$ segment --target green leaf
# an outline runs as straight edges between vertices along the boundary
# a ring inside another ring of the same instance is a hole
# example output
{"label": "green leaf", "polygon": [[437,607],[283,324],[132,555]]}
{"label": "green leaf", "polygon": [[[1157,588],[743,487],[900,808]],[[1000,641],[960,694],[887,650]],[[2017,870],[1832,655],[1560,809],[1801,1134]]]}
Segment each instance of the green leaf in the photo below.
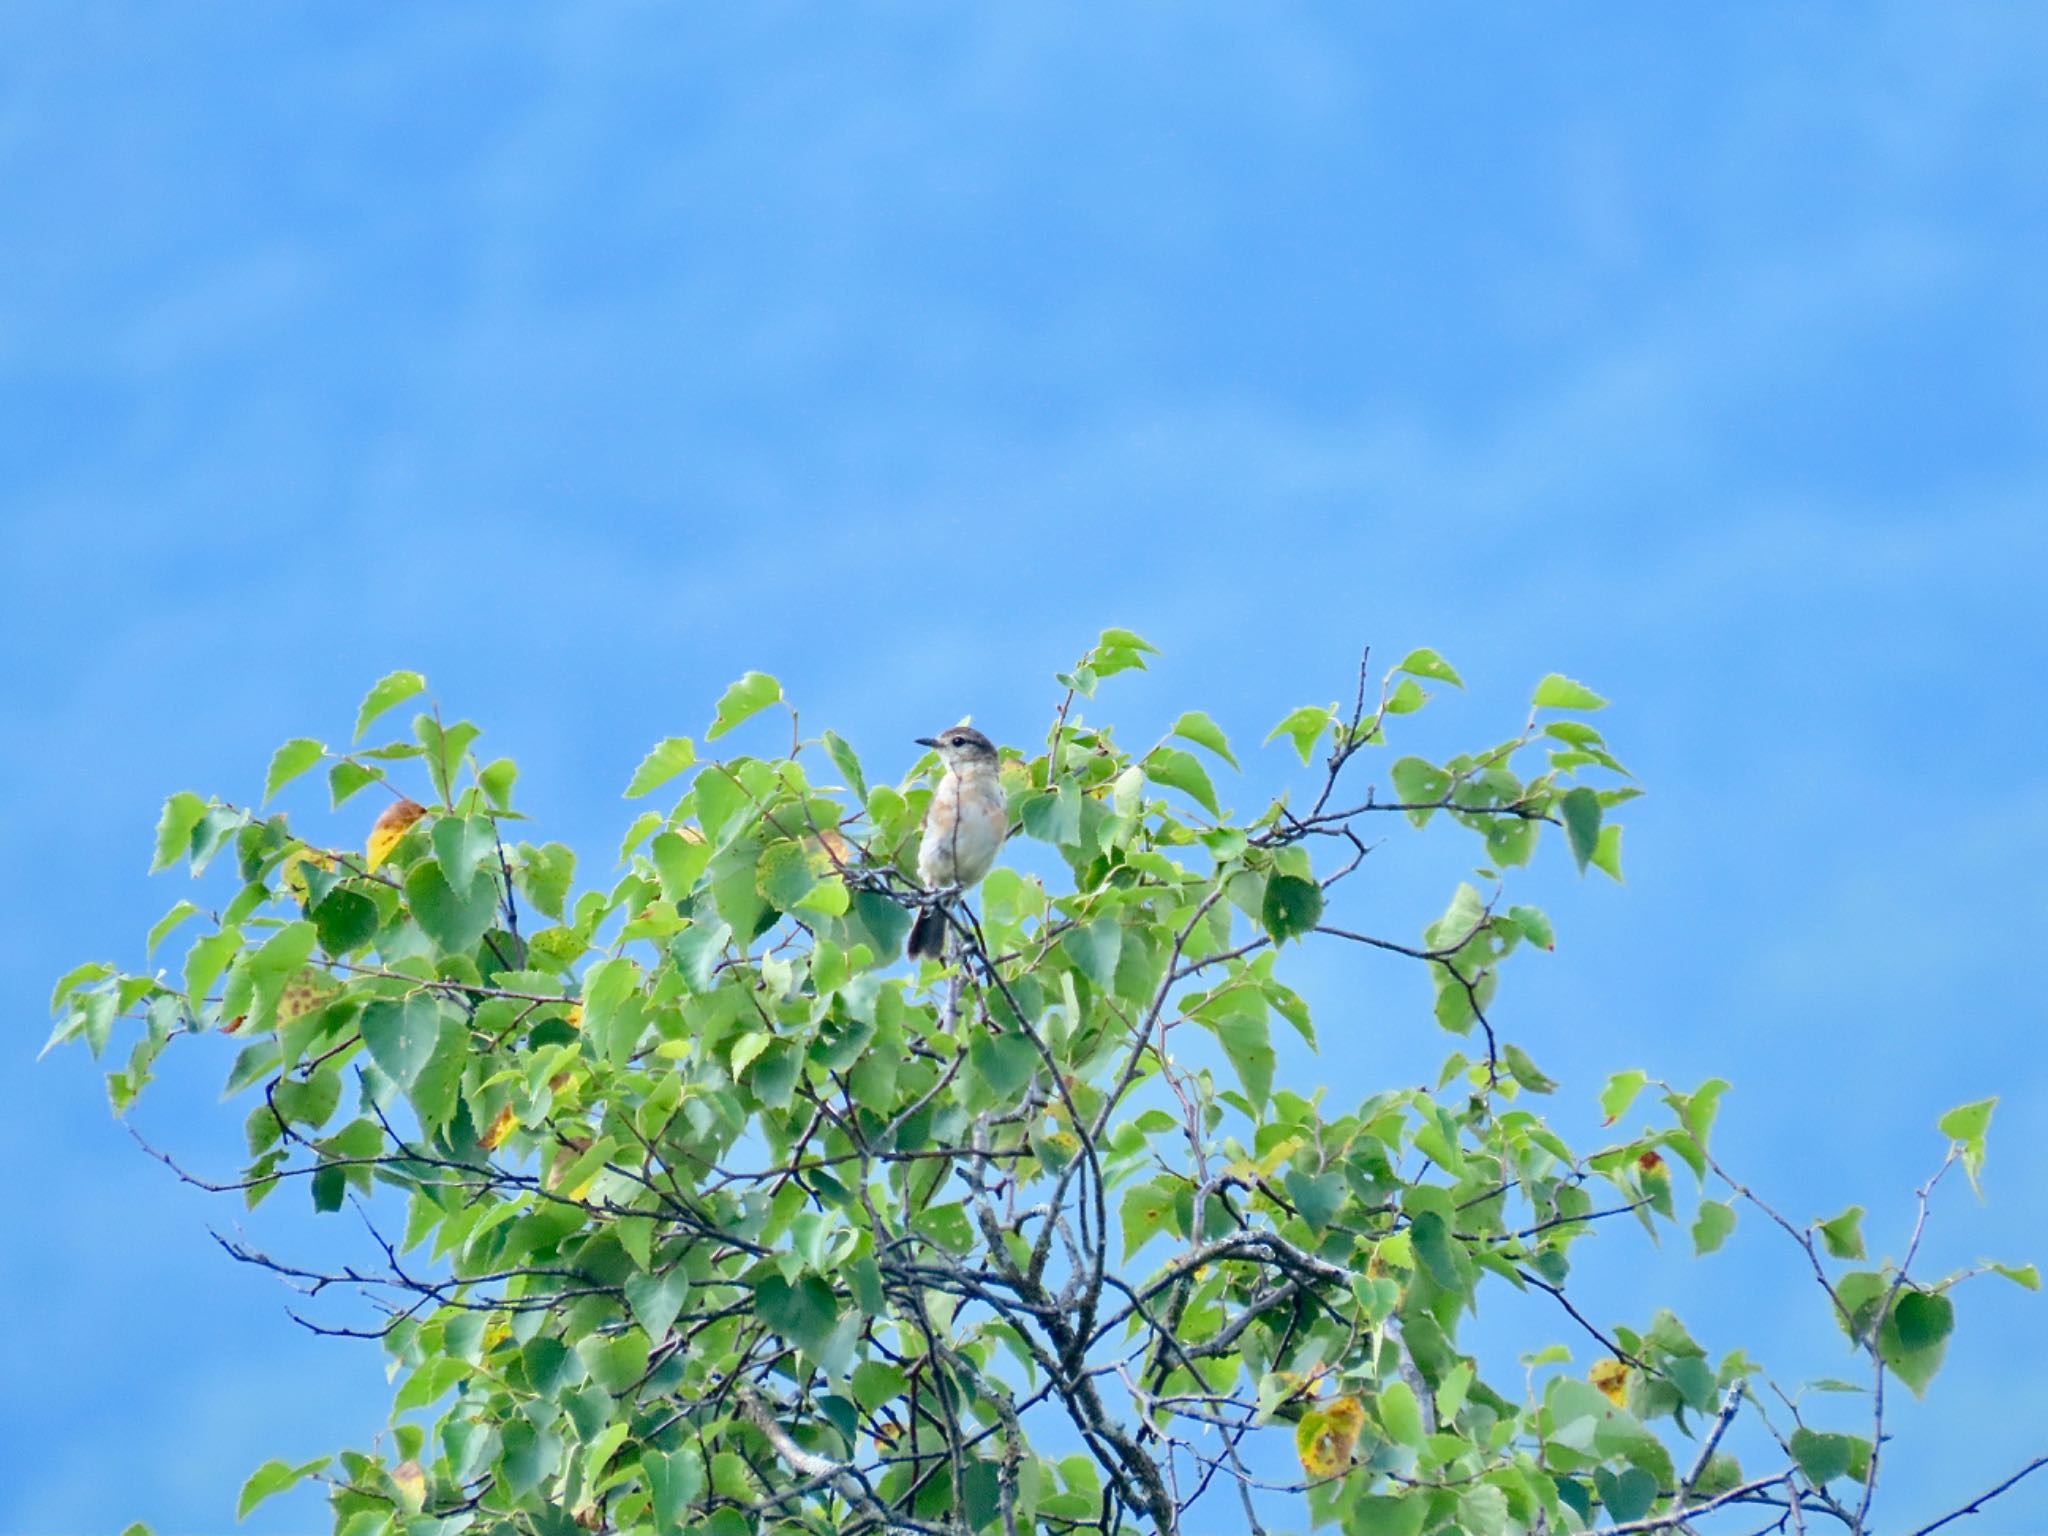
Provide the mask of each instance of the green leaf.
{"label": "green leaf", "polygon": [[1736,1214],[1732,1206],[1716,1200],[1702,1200],[1692,1230],[1696,1254],[1702,1256],[1717,1250],[1736,1226]]}
{"label": "green leaf", "polygon": [[1678,1354],[1664,1361],[1663,1373],[1673,1386],[1677,1387],[1685,1401],[1697,1411],[1703,1413],[1711,1412],[1717,1399],[1718,1389],[1715,1373],[1702,1356],[1691,1354]]}
{"label": "green leaf", "polygon": [[382,922],[377,907],[368,897],[348,889],[333,889],[312,911],[311,915],[317,929],[320,946],[331,956],[344,956],[370,942]]}
{"label": "green leaf", "polygon": [[1596,1468],[1594,1476],[1595,1487],[1612,1523],[1620,1524],[1637,1520],[1647,1513],[1659,1494],[1659,1480],[1654,1474],[1640,1467],[1632,1466],[1617,1474],[1605,1467]]}
{"label": "green leaf", "polygon": [[662,1531],[682,1531],[684,1514],[706,1491],[706,1475],[702,1457],[694,1446],[687,1446],[673,1453],[664,1453],[651,1447],[642,1447],[640,1464],[649,1478],[655,1529]]}
{"label": "green leaf", "polygon": [[1178,1227],[1179,1196],[1186,1183],[1171,1176],[1163,1176],[1135,1186],[1127,1191],[1119,1208],[1120,1221],[1123,1237],[1123,1256],[1127,1261],[1155,1236]]}
{"label": "green leaf", "polygon": [[1347,1194],[1347,1184],[1343,1174],[1334,1172],[1311,1174],[1290,1169],[1282,1179],[1290,1200],[1305,1222],[1317,1232],[1325,1229],[1342,1206]]}
{"label": "green leaf", "polygon": [[1511,1042],[1504,1045],[1502,1055],[1511,1075],[1520,1086],[1532,1093],[1546,1094],[1555,1090],[1557,1083],[1541,1071],[1523,1048]]}
{"label": "green leaf", "polygon": [[444,804],[452,803],[455,775],[472,743],[481,733],[472,722],[460,721],[445,727],[435,715],[422,713],[415,716],[414,731],[423,751],[437,795]]}
{"label": "green leaf", "polygon": [[1837,1216],[1819,1224],[1819,1230],[1828,1254],[1839,1259],[1862,1259],[1866,1257],[1861,1225],[1865,1209],[1859,1205],[1851,1205]]}
{"label": "green leaf", "polygon": [[1116,969],[1122,943],[1122,929],[1113,917],[1105,917],[1067,930],[1061,937],[1060,948],[1079,970],[1104,993],[1113,992]]}
{"label": "green leaf", "polygon": [[806,1275],[793,1284],[778,1275],[769,1275],[756,1284],[754,1300],[756,1316],[773,1334],[793,1342],[815,1358],[825,1350],[839,1321],[836,1301],[831,1285],[817,1275]]}
{"label": "green leaf", "polygon": [[1292,875],[1276,873],[1268,879],[1261,907],[1261,922],[1277,944],[1313,932],[1324,911],[1324,894],[1318,882]]}
{"label": "green leaf", "polygon": [[409,1090],[432,1055],[440,1036],[440,1007],[433,995],[421,992],[399,1001],[380,999],[365,1005],[359,1026],[362,1038],[377,1066],[403,1090]]}
{"label": "green leaf", "polygon": [[977,1031],[970,1040],[969,1053],[971,1064],[999,1101],[1009,1102],[1031,1081],[1041,1064],[1037,1049],[1020,1033],[991,1034],[985,1031]]}
{"label": "green leaf", "polygon": [[[50,1002],[50,1011],[53,1016],[62,1010],[67,999],[82,986],[106,979],[116,974],[114,966],[104,961],[89,961],[78,965],[61,977],[54,987]],[[191,903],[181,902],[180,906],[191,907]],[[155,945],[152,938],[151,949]]]}
{"label": "green leaf", "polygon": [[419,926],[443,953],[457,956],[473,951],[489,927],[498,907],[498,882],[487,872],[480,870],[463,890],[451,888],[438,863],[424,862],[414,866],[405,877],[407,902]]}
{"label": "green leaf", "polygon": [[756,888],[763,900],[778,911],[785,911],[797,905],[819,882],[811,867],[809,857],[801,846],[792,842],[770,844],[762,853],[756,869]]}
{"label": "green leaf", "polygon": [[246,963],[253,977],[259,980],[280,980],[298,970],[310,956],[317,932],[311,922],[301,919],[287,924],[273,932],[248,958]]}
{"label": "green leaf", "polygon": [[478,774],[478,781],[492,805],[499,810],[509,809],[514,785],[518,775],[517,763],[510,758],[498,758],[483,767]]}
{"label": "green leaf", "polygon": [[1943,1114],[1938,1121],[1938,1129],[1952,1140],[1962,1143],[1977,1141],[1985,1136],[1998,1097],[1994,1096],[1959,1106]]}
{"label": "green leaf", "polygon": [[1678,1112],[1685,1127],[1699,1148],[1704,1150],[1709,1144],[1711,1130],[1717,1115],[1719,1101],[1730,1085],[1725,1079],[1712,1078],[1705,1080],[1691,1095],[1670,1095],[1666,1098]]}
{"label": "green leaf", "polygon": [[2002,1276],[2030,1291],[2039,1291],[2043,1285],[2038,1267],[2031,1263],[2019,1267],[1991,1261],[1987,1266],[1989,1270]]}
{"label": "green leaf", "polygon": [[1209,715],[1201,710],[1184,712],[1172,726],[1169,734],[1202,746],[1228,763],[1235,769],[1238,765],[1224,732]]}
{"label": "green leaf", "polygon": [[321,758],[325,751],[324,743],[312,738],[296,738],[282,745],[272,757],[266,776],[263,797],[266,802],[284,785],[302,774]]}
{"label": "green leaf", "polygon": [[295,1466],[276,1459],[265,1462],[244,1484],[237,1503],[237,1520],[245,1519],[249,1513],[269,1497],[286,1490],[327,1466],[329,1457],[323,1457]]}
{"label": "green leaf", "polygon": [[1394,669],[1417,676],[1445,682],[1463,688],[1462,677],[1434,649],[1420,648],[1413,651]]}
{"label": "green leaf", "polygon": [[673,832],[664,832],[657,835],[649,846],[665,899],[678,904],[692,894],[713,853],[710,844],[700,837],[693,841]]}
{"label": "green leaf", "polygon": [[1025,796],[1018,804],[1025,835],[1065,848],[1079,846],[1081,839],[1081,797],[1070,784],[1056,784],[1050,791],[1041,791]]}
{"label": "green leaf", "polygon": [[1419,757],[1407,756],[1395,761],[1388,771],[1400,804],[1423,808],[1406,811],[1409,821],[1418,826],[1425,824],[1436,804],[1444,799],[1452,787],[1453,779],[1449,773]]}
{"label": "green leaf", "polygon": [[1206,771],[1192,754],[1174,747],[1160,746],[1154,748],[1142,762],[1146,776],[1154,782],[1186,793],[1214,817],[1221,814],[1212,784]]}
{"label": "green leaf", "polygon": [[1608,701],[1584,685],[1560,674],[1554,673],[1545,676],[1538,684],[1532,697],[1532,706],[1536,708],[1558,708],[1580,710],[1594,710],[1604,707]]}
{"label": "green leaf", "polygon": [[1102,631],[1091,653],[1095,660],[1095,669],[1100,676],[1107,676],[1132,666],[1143,667],[1142,654],[1159,654],[1158,649],[1129,629],[1110,627]]}
{"label": "green leaf", "polygon": [[1593,856],[1599,840],[1602,808],[1596,792],[1581,785],[1570,790],[1559,801],[1559,812],[1564,823],[1571,851],[1582,873]]}
{"label": "green leaf", "polygon": [[1398,716],[1412,713],[1420,709],[1428,702],[1430,695],[1411,678],[1403,678],[1385,698],[1383,708],[1386,714]]}
{"label": "green leaf", "polygon": [[166,936],[190,917],[202,910],[194,903],[181,899],[147,932],[145,954],[149,956]]}
{"label": "green leaf", "polygon": [[330,768],[328,777],[332,807],[337,808],[366,785],[378,781],[380,773],[351,760],[340,760]]}
{"label": "green leaf", "polygon": [[436,856],[450,890],[468,890],[479,870],[488,862],[496,870],[497,833],[490,819],[480,814],[463,817],[450,816],[435,818],[430,839]]}
{"label": "green leaf", "polygon": [[1335,718],[1334,711],[1330,707],[1304,706],[1291,712],[1278,723],[1264,740],[1269,743],[1279,736],[1285,735],[1293,742],[1304,764],[1310,762],[1317,739],[1332,725]]}
{"label": "green leaf", "polygon": [[192,792],[181,791],[167,798],[157,825],[154,857],[151,867],[152,873],[166,868],[190,852],[193,833],[207,813],[208,803]]}
{"label": "green leaf", "polygon": [[1269,1023],[1261,1000],[1253,1007],[1230,1006],[1218,1009],[1205,1008],[1197,1016],[1215,1035],[1255,1108],[1263,1109],[1270,1095],[1275,1056],[1270,1040]]}
{"label": "green leaf", "polygon": [[1827,1483],[1848,1473],[1852,1459],[1852,1447],[1848,1436],[1836,1433],[1823,1433],[1802,1427],[1794,1430],[1790,1438],[1791,1451],[1801,1470],[1816,1487],[1824,1487]]}
{"label": "green leaf", "polygon": [[686,737],[669,737],[658,743],[646,754],[633,775],[624,793],[625,798],[635,798],[645,794],[671,779],[696,761],[693,741]]}
{"label": "green leaf", "polygon": [[1412,1389],[1405,1380],[1395,1378],[1381,1387],[1377,1407],[1377,1416],[1388,1437],[1398,1444],[1419,1448],[1424,1444],[1424,1431],[1418,1402]]}
{"label": "green leaf", "polygon": [[852,747],[834,731],[828,729],[823,733],[822,742],[828,756],[845,781],[846,787],[858,801],[864,804],[868,797],[868,788],[862,767]]}
{"label": "green leaf", "polygon": [[749,671],[727,689],[718,703],[715,720],[706,732],[707,738],[716,739],[782,698],[781,686],[773,676],[757,671]]}
{"label": "green leaf", "polygon": [[558,920],[563,917],[567,895],[572,885],[576,860],[574,852],[559,841],[538,846],[520,844],[520,883],[543,913]]}
{"label": "green leaf", "polygon": [[1345,1536],[1418,1536],[1430,1515],[1431,1499],[1429,1489],[1418,1489],[1408,1494],[1364,1496],[1351,1501],[1343,1516]]}
{"label": "green leaf", "polygon": [[424,691],[427,682],[419,672],[398,669],[377,682],[366,695],[359,709],[352,740],[360,741],[371,722],[395,705]]}
{"label": "green leaf", "polygon": [[635,1274],[624,1281],[624,1292],[635,1319],[654,1343],[658,1344],[665,1339],[691,1288],[688,1276],[679,1268],[660,1275]]}
{"label": "green leaf", "polygon": [[1555,939],[1553,927],[1547,916],[1541,909],[1526,905],[1514,905],[1509,908],[1507,918],[1518,927],[1529,941],[1547,950],[1555,950]]}
{"label": "green leaf", "polygon": [[1960,1147],[1962,1161],[1973,1188],[1977,1188],[1986,1149],[1986,1135],[1997,1096],[1957,1106],[1942,1116],[1938,1122],[1938,1129]]}
{"label": "green leaf", "polygon": [[187,994],[191,1006],[196,1012],[208,990],[240,949],[242,938],[240,929],[231,927],[197,939],[188,951],[184,971]]}
{"label": "green leaf", "polygon": [[1909,1289],[1899,1295],[1878,1333],[1878,1349],[1886,1364],[1920,1397],[1942,1362],[1954,1321],[1954,1306],[1946,1295]]}
{"label": "green leaf", "polygon": [[1907,1351],[1921,1350],[1944,1341],[1953,1328],[1953,1306],[1946,1296],[1939,1293],[1907,1289],[1900,1295],[1893,1310],[1899,1347]]}
{"label": "green leaf", "polygon": [[1457,1263],[1458,1246],[1443,1215],[1435,1210],[1421,1210],[1414,1213],[1410,1227],[1411,1240],[1416,1257],[1437,1284],[1447,1289],[1463,1289],[1466,1283]]}
{"label": "green leaf", "polygon": [[1621,857],[1622,828],[1619,824],[1609,823],[1601,827],[1589,860],[1593,867],[1599,868],[1617,882],[1622,882]]}
{"label": "green leaf", "polygon": [[1605,1115],[1605,1124],[1612,1124],[1624,1114],[1648,1080],[1646,1074],[1638,1069],[1629,1069],[1610,1076],[1600,1095],[1600,1103]]}

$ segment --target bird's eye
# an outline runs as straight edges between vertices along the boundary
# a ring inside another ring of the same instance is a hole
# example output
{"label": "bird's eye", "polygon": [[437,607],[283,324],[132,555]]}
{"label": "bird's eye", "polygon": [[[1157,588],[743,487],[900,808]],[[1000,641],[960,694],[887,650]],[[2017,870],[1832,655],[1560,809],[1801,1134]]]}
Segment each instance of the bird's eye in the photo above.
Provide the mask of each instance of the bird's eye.
{"label": "bird's eye", "polygon": [[966,738],[962,736],[955,736],[950,739],[950,744],[956,748],[966,746]]}

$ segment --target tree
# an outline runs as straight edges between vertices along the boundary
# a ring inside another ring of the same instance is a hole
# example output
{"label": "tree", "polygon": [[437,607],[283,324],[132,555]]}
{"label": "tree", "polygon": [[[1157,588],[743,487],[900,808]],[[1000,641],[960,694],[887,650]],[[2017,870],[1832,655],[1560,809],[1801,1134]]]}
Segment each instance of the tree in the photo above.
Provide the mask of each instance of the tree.
{"label": "tree", "polygon": [[[1051,1532],[1180,1531],[1196,1503],[1215,1527],[1332,1524],[1353,1536],[1677,1528],[1716,1509],[1864,1532],[1883,1465],[1885,1392],[1925,1392],[1941,1361],[1960,1281],[1912,1272],[1931,1189],[1958,1164],[1975,1181],[1993,1101],[1942,1116],[1945,1149],[1897,1262],[1866,1259],[1859,1208],[1801,1227],[1721,1166],[1710,1141],[1722,1080],[1684,1090],[1622,1070],[1599,1093],[1610,1125],[1651,1103],[1655,1122],[1582,1154],[1532,1107],[1558,1086],[1491,1016],[1506,962],[1554,940],[1543,911],[1505,899],[1505,878],[1558,840],[1578,867],[1620,876],[1617,808],[1639,791],[1587,716],[1606,701],[1568,677],[1544,677],[1515,735],[1441,763],[1400,755],[1375,772],[1394,798],[1357,790],[1360,769],[1455,670],[1421,649],[1342,705],[1297,708],[1269,736],[1320,767],[1310,794],[1235,818],[1215,789],[1233,746],[1199,710],[1136,753],[1074,707],[1152,648],[1113,629],[1067,674],[1042,752],[1004,754],[1018,847],[951,924],[949,962],[902,963],[926,781],[874,782],[841,735],[805,736],[776,679],[750,672],[719,700],[707,743],[771,709],[788,710],[788,755],[707,757],[686,737],[658,742],[625,791],[662,800],[633,823],[613,882],[579,888],[571,849],[523,837],[512,761],[479,759],[477,727],[419,713],[410,738],[343,750],[298,738],[270,761],[265,800],[323,764],[334,806],[374,787],[392,796],[362,854],[303,841],[287,816],[180,792],[163,809],[154,864],[234,872],[218,911],[180,900],[148,941],[203,917],[177,977],[81,965],[56,987],[56,1034],[104,1052],[119,1020],[142,1028],[109,1093],[125,1113],[173,1040],[232,1053],[227,1086],[249,1099],[245,1172],[208,1186],[257,1202],[302,1186],[319,1212],[360,1209],[374,1248],[360,1267],[319,1272],[222,1239],[311,1294],[367,1297],[368,1311],[301,1320],[318,1331],[380,1340],[398,1371],[393,1426],[374,1449],[257,1470],[240,1508],[311,1476],[328,1482],[337,1532]],[[1713,1361],[1674,1315],[1647,1302],[1636,1325],[1595,1322],[1570,1296],[1572,1258],[1609,1221],[1685,1229],[1701,1254],[1721,1244],[1744,1208],[1783,1229],[1869,1373],[1855,1421],[1801,1411],[1743,1351]],[[1388,1087],[1343,1110],[1276,1080],[1273,1031],[1317,1032],[1284,961],[1303,944],[1364,944],[1426,966],[1452,1052],[1434,1089]],[[1444,819],[1480,840],[1484,867],[1412,941],[1358,931],[1336,909],[1379,829]],[[1459,1347],[1458,1326],[1482,1286],[1541,1292],[1592,1368],[1544,1339],[1506,1382]],[[364,699],[354,739],[427,685],[401,671]],[[1766,1428],[1764,1464],[1738,1465],[1722,1438],[1738,1418]],[[2033,1288],[2033,1268],[1988,1267]]]}

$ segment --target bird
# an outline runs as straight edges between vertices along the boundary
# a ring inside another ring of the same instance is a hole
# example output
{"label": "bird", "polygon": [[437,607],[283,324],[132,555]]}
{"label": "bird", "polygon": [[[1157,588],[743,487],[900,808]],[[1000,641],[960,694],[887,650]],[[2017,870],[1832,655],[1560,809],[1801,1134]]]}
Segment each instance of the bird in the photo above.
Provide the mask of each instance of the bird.
{"label": "bird", "polygon": [[913,924],[906,949],[907,958],[944,959],[947,906],[951,897],[979,883],[992,867],[1008,830],[1007,800],[999,778],[997,749],[985,735],[962,723],[916,743],[938,752],[945,770],[927,809],[918,858],[918,875],[927,888],[943,894],[933,903],[921,908]]}

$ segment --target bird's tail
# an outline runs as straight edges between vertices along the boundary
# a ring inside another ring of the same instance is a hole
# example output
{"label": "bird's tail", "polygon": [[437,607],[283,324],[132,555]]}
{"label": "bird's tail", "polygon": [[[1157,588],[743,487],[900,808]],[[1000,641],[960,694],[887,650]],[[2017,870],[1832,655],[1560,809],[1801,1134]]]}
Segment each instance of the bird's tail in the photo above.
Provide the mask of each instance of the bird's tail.
{"label": "bird's tail", "polygon": [[911,929],[906,948],[906,957],[913,960],[924,958],[943,960],[947,927],[945,914],[942,907],[935,905],[920,908]]}

